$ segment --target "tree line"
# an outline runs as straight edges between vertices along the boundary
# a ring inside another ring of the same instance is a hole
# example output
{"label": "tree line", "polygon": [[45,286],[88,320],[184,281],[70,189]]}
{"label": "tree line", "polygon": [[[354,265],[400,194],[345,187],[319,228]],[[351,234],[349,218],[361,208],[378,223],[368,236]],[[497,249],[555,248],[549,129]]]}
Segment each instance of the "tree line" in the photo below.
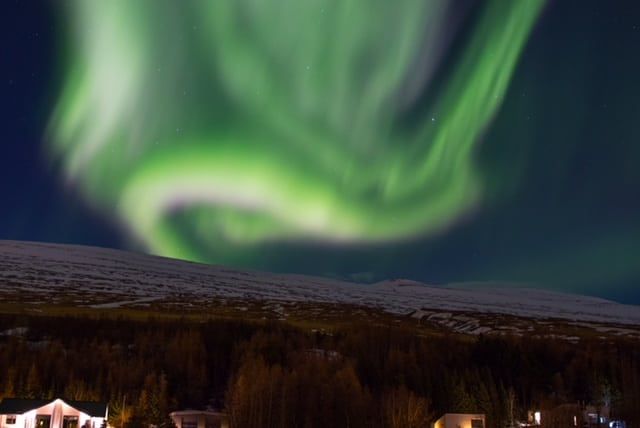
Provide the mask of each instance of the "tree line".
{"label": "tree line", "polygon": [[363,323],[325,333],[307,331],[285,323],[214,319],[205,321],[153,319],[148,320],[1,315],[0,331],[26,327],[20,334],[7,333],[0,336],[0,396],[36,398],[64,397],[73,400],[108,400],[112,422],[118,426],[169,426],[168,413],[176,409],[215,407],[227,411],[233,427],[423,427],[445,412],[485,413],[488,427],[506,427],[532,408],[551,409],[563,404],[580,402],[611,406],[614,415],[626,420],[629,428],[640,427],[640,344],[622,338],[609,342],[583,339],[579,344],[522,337],[483,336],[472,338],[454,335],[420,336],[412,329],[389,326],[373,326]]}

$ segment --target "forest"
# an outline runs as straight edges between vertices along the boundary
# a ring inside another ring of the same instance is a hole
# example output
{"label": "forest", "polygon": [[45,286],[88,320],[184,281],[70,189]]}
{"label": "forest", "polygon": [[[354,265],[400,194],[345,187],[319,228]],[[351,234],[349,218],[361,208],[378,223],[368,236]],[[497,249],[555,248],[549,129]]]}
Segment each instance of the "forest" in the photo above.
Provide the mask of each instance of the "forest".
{"label": "forest", "polygon": [[48,398],[63,397],[68,399],[109,401],[111,424],[127,427],[170,426],[169,412],[179,409],[213,407],[227,412],[232,427],[401,427],[405,428],[424,427],[445,412],[485,413],[488,427],[505,427],[525,417],[528,408],[550,409],[569,402],[611,406],[612,415],[627,421],[628,428],[640,428],[640,343],[622,339],[611,341],[583,339],[578,345],[559,340],[488,336],[472,337],[449,334],[418,335],[415,330],[387,325],[354,324],[325,331],[312,331],[281,322],[216,319],[201,320],[183,319],[10,315],[0,315],[0,397]]}

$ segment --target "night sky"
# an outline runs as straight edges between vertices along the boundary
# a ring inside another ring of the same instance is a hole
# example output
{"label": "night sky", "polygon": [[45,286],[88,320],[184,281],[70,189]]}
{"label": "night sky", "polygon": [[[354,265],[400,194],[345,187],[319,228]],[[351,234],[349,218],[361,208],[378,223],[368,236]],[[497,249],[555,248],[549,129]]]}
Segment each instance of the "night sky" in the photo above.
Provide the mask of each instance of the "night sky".
{"label": "night sky", "polygon": [[3,149],[0,159],[0,238],[82,244],[129,249],[208,262],[275,271],[307,273],[365,281],[404,277],[435,284],[468,281],[494,281],[595,295],[640,304],[640,4],[635,1],[453,1],[404,1],[393,7],[388,2],[275,1],[269,2],[139,2],[6,2],[2,16],[1,120]]}

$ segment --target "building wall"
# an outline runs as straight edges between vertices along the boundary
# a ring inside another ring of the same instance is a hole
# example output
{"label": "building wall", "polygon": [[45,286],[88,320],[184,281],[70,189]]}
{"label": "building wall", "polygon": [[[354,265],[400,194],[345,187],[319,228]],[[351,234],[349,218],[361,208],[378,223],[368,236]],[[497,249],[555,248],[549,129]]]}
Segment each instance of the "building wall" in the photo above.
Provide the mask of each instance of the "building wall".
{"label": "building wall", "polygon": [[228,424],[226,416],[222,413],[202,411],[177,411],[179,412],[174,412],[170,415],[177,428],[228,428]]}
{"label": "building wall", "polygon": [[485,428],[485,416],[482,414],[445,414],[439,419],[434,423],[434,428],[476,428],[472,426],[472,420],[480,419],[482,422],[482,428]]}
{"label": "building wall", "polygon": [[62,428],[64,416],[74,416],[78,418],[78,428],[84,428],[89,421],[88,426],[92,428],[100,428],[103,422],[104,418],[92,418],[88,415],[68,405],[60,399],[56,399],[50,403],[37,409],[32,410],[21,415],[16,415],[16,424],[6,424],[7,418],[11,415],[1,415],[0,420],[0,428],[35,428],[35,423],[37,415],[50,415],[50,428]]}
{"label": "building wall", "polygon": [[14,427],[17,428],[23,428],[25,424],[24,421],[24,416],[22,415],[15,415],[16,417],[16,422],[17,423],[8,425],[7,426],[6,421],[9,416],[10,415],[0,415],[0,428]]}

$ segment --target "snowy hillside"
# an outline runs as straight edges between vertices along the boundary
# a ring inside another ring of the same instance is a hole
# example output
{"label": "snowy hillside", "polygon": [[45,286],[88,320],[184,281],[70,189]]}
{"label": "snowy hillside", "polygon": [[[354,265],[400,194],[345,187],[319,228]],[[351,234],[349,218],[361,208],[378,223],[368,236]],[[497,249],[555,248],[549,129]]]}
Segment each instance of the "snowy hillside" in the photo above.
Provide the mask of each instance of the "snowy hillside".
{"label": "snowy hillside", "polygon": [[[625,305],[597,298],[538,290],[509,288],[480,288],[431,286],[413,281],[396,280],[367,285],[299,275],[284,275],[231,269],[115,250],[78,246],[8,241],[0,241],[0,295],[6,301],[11,296],[42,303],[63,295],[75,305],[107,308],[148,303],[169,298],[188,306],[192,302],[213,299],[265,302],[281,305],[316,303],[323,304],[342,304],[379,309],[392,314],[408,315],[444,325],[466,325],[461,330],[476,334],[484,331],[474,318],[464,314],[497,314],[542,320],[547,319],[562,319],[575,324],[589,323],[626,325],[634,329],[640,325],[640,306]],[[101,296],[97,304],[94,296]]]}

